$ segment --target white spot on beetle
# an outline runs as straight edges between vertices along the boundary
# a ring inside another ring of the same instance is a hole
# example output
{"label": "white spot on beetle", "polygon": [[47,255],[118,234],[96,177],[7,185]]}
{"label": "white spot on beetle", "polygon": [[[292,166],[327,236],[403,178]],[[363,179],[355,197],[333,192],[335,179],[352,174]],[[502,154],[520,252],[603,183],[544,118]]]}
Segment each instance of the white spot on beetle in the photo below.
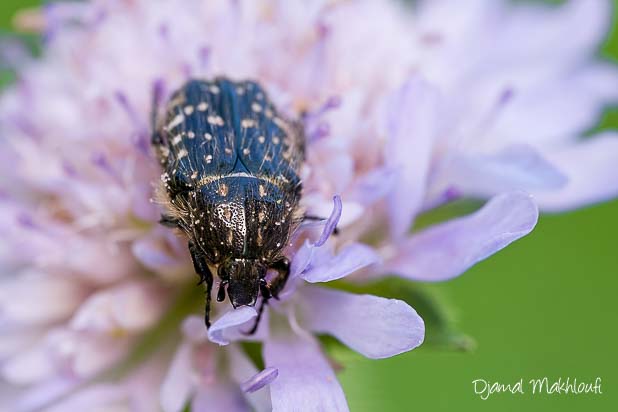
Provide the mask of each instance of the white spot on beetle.
{"label": "white spot on beetle", "polygon": [[255,102],[253,103],[252,103],[251,107],[254,112],[258,113],[262,111],[262,106],[259,104]]}
{"label": "white spot on beetle", "polygon": [[213,158],[213,156],[209,154],[210,155],[205,156],[205,160],[207,164],[210,164],[212,162]]}
{"label": "white spot on beetle", "polygon": [[220,90],[218,86],[214,85],[212,85],[209,87],[209,91],[214,94],[219,94]]}
{"label": "white spot on beetle", "polygon": [[200,102],[197,106],[197,110],[201,112],[202,112],[206,111],[208,107],[208,103],[206,102]]}
{"label": "white spot on beetle", "polygon": [[168,123],[167,128],[169,130],[170,130],[176,127],[184,122],[185,118],[183,114],[181,113],[179,114],[178,114]]}
{"label": "white spot on beetle", "polygon": [[190,105],[186,105],[183,110],[186,116],[187,115],[191,115],[194,111],[194,106]]}
{"label": "white spot on beetle", "polygon": [[194,139],[195,137],[195,133],[193,131],[189,131],[188,130],[187,135],[189,139]]}
{"label": "white spot on beetle", "polygon": [[212,125],[222,126],[224,125],[224,121],[222,117],[217,115],[211,115],[207,117],[207,119],[208,123]]}
{"label": "white spot on beetle", "polygon": [[208,141],[212,140],[213,136],[209,133],[207,132],[205,133],[204,134],[204,138]]}
{"label": "white spot on beetle", "polygon": [[243,119],[241,122],[241,127],[246,128],[256,127],[255,126],[256,124],[255,120],[251,119]]}
{"label": "white spot on beetle", "polygon": [[265,142],[265,137],[261,135],[261,136],[258,137],[258,142],[262,144]]}

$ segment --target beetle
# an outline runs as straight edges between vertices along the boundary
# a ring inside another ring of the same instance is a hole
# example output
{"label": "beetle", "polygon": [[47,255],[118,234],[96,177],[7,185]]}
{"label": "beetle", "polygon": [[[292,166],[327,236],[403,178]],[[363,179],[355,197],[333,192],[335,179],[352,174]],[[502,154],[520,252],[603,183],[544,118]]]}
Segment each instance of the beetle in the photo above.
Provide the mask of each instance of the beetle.
{"label": "beetle", "polygon": [[[171,95],[167,103],[164,116],[158,116],[158,97],[154,98],[151,117],[152,131],[151,141],[163,171],[156,198],[164,207],[160,223],[168,227],[177,228],[186,236],[195,271],[206,286],[205,323],[209,328],[213,272],[221,279],[216,301],[225,301],[226,290],[233,308],[247,305],[254,306],[260,294],[262,299],[256,320],[249,334],[256,332],[265,305],[271,297],[278,298],[290,274],[290,261],[282,254],[293,233],[304,219],[316,219],[304,215],[299,205],[302,193],[300,174],[305,155],[305,138],[302,122],[288,119],[280,114],[261,86],[256,81],[234,81],[220,76],[210,81],[191,79]],[[276,276],[269,282],[266,277],[268,270],[275,270]]]}

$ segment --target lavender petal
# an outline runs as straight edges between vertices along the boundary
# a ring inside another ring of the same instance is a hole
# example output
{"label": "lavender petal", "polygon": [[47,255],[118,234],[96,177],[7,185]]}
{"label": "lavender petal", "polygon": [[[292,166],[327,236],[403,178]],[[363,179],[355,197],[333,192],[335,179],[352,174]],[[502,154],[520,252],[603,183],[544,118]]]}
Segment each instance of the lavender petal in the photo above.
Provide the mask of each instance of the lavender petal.
{"label": "lavender petal", "polygon": [[256,374],[252,377],[241,384],[241,390],[248,393],[252,393],[257,391],[268,385],[276,379],[278,375],[278,369],[270,367],[268,367]]}
{"label": "lavender petal", "polygon": [[266,341],[263,348],[263,355],[267,366],[277,368],[279,372],[277,379],[270,384],[271,398],[274,412],[302,411],[323,411],[336,412],[349,410],[342,390],[331,367],[314,339],[308,336],[304,338],[295,335],[290,334],[283,336],[278,336]]}
{"label": "lavender petal", "polygon": [[[303,305],[302,319],[310,330],[321,333],[327,333],[335,337],[351,348],[369,358],[373,359],[390,357],[416,348],[423,342],[425,330],[423,321],[416,311],[403,301],[368,295],[358,295],[340,291],[311,286],[303,288],[300,292]],[[362,327],[358,326],[362,320]]]}
{"label": "lavender petal", "polygon": [[323,245],[334,231],[338,223],[341,216],[342,210],[342,203],[341,199],[339,195],[334,195],[333,200],[334,204],[332,213],[326,222],[322,233],[319,239],[314,245],[315,247],[319,247]]}
{"label": "lavender petal", "polygon": [[342,278],[364,267],[380,262],[381,258],[379,254],[372,248],[366,245],[359,243],[354,243],[344,247],[334,256],[327,250],[316,249],[316,253],[308,268],[299,276],[304,280],[311,283],[322,282],[327,282]]}
{"label": "lavender petal", "polygon": [[229,344],[231,340],[240,334],[238,327],[246,323],[257,316],[257,313],[254,307],[244,306],[233,310],[230,310],[214,322],[208,330],[208,336],[209,340],[222,346]]}
{"label": "lavender petal", "polygon": [[401,243],[396,250],[396,254],[383,268],[383,273],[396,274],[410,279],[426,281],[442,281],[458,276],[473,265],[502,249],[512,242],[531,232],[537,222],[538,209],[530,196],[520,191],[494,197],[481,209],[473,214],[437,225],[410,237]]}
{"label": "lavender petal", "polygon": [[557,191],[545,192],[535,192],[535,199],[543,210],[554,211],[562,211],[579,207],[589,204],[607,200],[618,195],[618,181],[615,177],[618,160],[618,133],[605,133],[601,135],[582,142],[577,145],[550,155],[550,160],[562,171],[568,176],[568,182],[565,187]]}

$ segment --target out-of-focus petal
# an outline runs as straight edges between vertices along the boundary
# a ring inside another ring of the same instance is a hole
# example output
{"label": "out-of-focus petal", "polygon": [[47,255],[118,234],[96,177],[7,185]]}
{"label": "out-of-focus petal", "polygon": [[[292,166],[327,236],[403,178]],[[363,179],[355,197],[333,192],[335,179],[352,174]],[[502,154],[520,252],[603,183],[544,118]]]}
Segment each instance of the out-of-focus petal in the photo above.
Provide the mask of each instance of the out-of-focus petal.
{"label": "out-of-focus petal", "polygon": [[314,258],[301,274],[300,277],[306,281],[311,283],[322,282],[327,282],[342,278],[364,267],[380,262],[381,258],[379,254],[372,248],[366,245],[359,243],[354,243],[343,247],[334,257],[329,251],[322,248],[314,254]]}
{"label": "out-of-focus petal", "polygon": [[489,197],[497,194],[519,190],[527,191],[556,189],[566,184],[566,177],[534,149],[527,145],[513,145],[494,155],[476,154],[462,154],[446,160],[447,163],[443,178],[449,187],[455,187],[458,191],[471,196]]}
{"label": "out-of-focus petal", "polygon": [[111,334],[93,334],[68,330],[56,330],[49,333],[45,343],[48,350],[48,355],[64,373],[71,374],[78,378],[89,378],[102,371],[107,367],[114,364],[127,355],[129,346],[132,342],[129,336],[115,336]]}
{"label": "out-of-focus petal", "polygon": [[[0,318],[9,323],[34,324],[43,324],[64,319],[70,315],[79,305],[87,295],[87,289],[78,280],[57,276],[50,276],[36,272],[29,272],[3,281],[0,286]],[[44,308],[33,302],[45,302]],[[24,301],[24,296],[28,296],[28,301]]]}
{"label": "out-of-focus petal", "polygon": [[378,297],[370,295],[358,295],[340,291],[308,286],[299,290],[302,302],[302,321],[309,329],[319,333],[327,333],[335,337],[351,348],[369,358],[383,358],[393,356],[408,351],[417,347],[423,342],[425,329],[423,321],[416,311],[403,301]]}
{"label": "out-of-focus petal", "polygon": [[568,176],[568,183],[564,188],[554,191],[534,192],[536,199],[542,210],[553,211],[561,211],[583,206],[589,204],[607,200],[618,195],[618,181],[616,177],[618,170],[618,133],[606,133],[549,155],[549,159]]}
{"label": "out-of-focus petal", "polygon": [[250,410],[246,400],[238,386],[227,382],[216,381],[210,384],[200,387],[197,391],[191,403],[191,412],[246,412]]}
{"label": "out-of-focus petal", "polygon": [[193,393],[194,380],[193,377],[193,364],[191,356],[192,350],[191,345],[187,343],[182,343],[177,350],[160,390],[160,400],[161,406],[164,412],[181,412]]}
{"label": "out-of-focus petal", "polygon": [[430,158],[436,132],[438,109],[438,95],[435,89],[419,77],[413,77],[404,84],[391,98],[387,105],[387,127],[388,139],[385,149],[386,161],[390,168],[399,173],[393,183],[393,188],[388,198],[389,216],[391,233],[397,238],[403,237],[410,227],[414,218],[422,203],[425,190]]}
{"label": "out-of-focus petal", "polygon": [[244,306],[233,310],[230,310],[214,322],[208,330],[208,337],[210,341],[222,345],[228,345],[232,339],[234,340],[242,336],[242,332],[239,329],[240,326],[245,324],[257,316],[257,312],[254,307],[248,306]]}
{"label": "out-of-focus petal", "polygon": [[1,370],[2,377],[11,383],[19,385],[30,384],[40,382],[53,376],[55,370],[51,359],[45,349],[42,345],[37,345],[36,347],[25,350],[3,363]]}
{"label": "out-of-focus petal", "polygon": [[195,315],[189,315],[183,322],[181,327],[184,337],[193,343],[199,343],[203,342],[207,340],[207,330],[205,326],[204,319]]}
{"label": "out-of-focus petal", "polygon": [[107,332],[120,330],[125,331],[142,331],[155,323],[165,309],[166,301],[164,292],[156,284],[144,282],[135,282],[133,283],[126,283],[112,289],[102,291],[92,296],[84,303],[71,321],[71,326],[77,330]]}
{"label": "out-of-focus petal", "polygon": [[400,244],[391,260],[383,268],[384,273],[391,273],[416,280],[429,281],[440,281],[449,279],[459,275],[476,263],[495,253],[509,244],[529,233],[536,224],[538,216],[537,206],[529,195],[519,192],[515,192],[494,197],[482,208],[473,214],[434,226],[412,236]]}
{"label": "out-of-focus petal", "polygon": [[395,186],[398,175],[397,171],[387,167],[383,167],[378,169],[373,170],[358,178],[353,187],[350,196],[365,205],[374,203],[387,195]]}
{"label": "out-of-focus petal", "polygon": [[263,354],[266,366],[277,368],[280,376],[270,385],[272,403],[274,412],[302,411],[327,411],[331,412],[348,411],[346,399],[333,371],[314,339],[308,336],[302,338],[295,335],[290,334],[274,337],[265,342],[263,348]]}

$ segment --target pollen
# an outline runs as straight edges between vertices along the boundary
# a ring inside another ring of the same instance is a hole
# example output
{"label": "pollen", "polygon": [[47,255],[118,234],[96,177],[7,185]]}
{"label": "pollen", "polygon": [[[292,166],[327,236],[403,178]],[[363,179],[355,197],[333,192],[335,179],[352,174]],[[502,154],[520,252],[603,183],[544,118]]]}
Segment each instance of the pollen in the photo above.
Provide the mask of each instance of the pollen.
{"label": "pollen", "polygon": [[179,150],[177,154],[177,158],[180,159],[181,159],[188,156],[188,152],[187,150],[183,148],[184,149]]}
{"label": "pollen", "polygon": [[280,138],[277,136],[273,136],[272,139],[273,144],[278,145],[280,142]]}
{"label": "pollen", "polygon": [[208,141],[212,140],[213,136],[209,133],[207,132],[205,133],[204,134],[204,138]]}
{"label": "pollen", "polygon": [[195,137],[195,133],[193,131],[189,131],[188,130],[187,135],[189,139],[194,139]]}
{"label": "pollen", "polygon": [[213,156],[209,154],[210,155],[205,156],[205,160],[207,164],[208,164],[212,163],[213,157]]}
{"label": "pollen", "polygon": [[194,106],[190,105],[186,105],[188,106],[185,106],[183,112],[184,110],[185,115],[191,115],[194,111]]}
{"label": "pollen", "polygon": [[265,138],[262,134],[261,136],[259,136],[257,140],[258,140],[259,143],[263,144],[265,142]]}
{"label": "pollen", "polygon": [[209,91],[214,94],[219,94],[220,90],[218,86],[214,85],[212,85],[209,87]]}
{"label": "pollen", "polygon": [[249,155],[250,153],[250,149],[248,148],[244,148],[243,150],[243,154],[245,155]]}
{"label": "pollen", "polygon": [[201,112],[203,112],[207,110],[208,108],[208,103],[204,102],[200,102],[197,106],[197,110]]}
{"label": "pollen", "polygon": [[229,191],[228,186],[225,184],[221,184],[218,189],[218,193],[222,196],[227,196]]}
{"label": "pollen", "polygon": [[262,111],[262,106],[259,104],[255,102],[253,104],[252,102],[251,108],[254,112],[258,113]]}
{"label": "pollen", "polygon": [[182,142],[182,137],[180,134],[175,136],[172,139],[172,144],[175,145],[176,145]]}
{"label": "pollen", "polygon": [[259,185],[259,193],[260,197],[264,197],[266,195],[266,191],[264,185]]}

